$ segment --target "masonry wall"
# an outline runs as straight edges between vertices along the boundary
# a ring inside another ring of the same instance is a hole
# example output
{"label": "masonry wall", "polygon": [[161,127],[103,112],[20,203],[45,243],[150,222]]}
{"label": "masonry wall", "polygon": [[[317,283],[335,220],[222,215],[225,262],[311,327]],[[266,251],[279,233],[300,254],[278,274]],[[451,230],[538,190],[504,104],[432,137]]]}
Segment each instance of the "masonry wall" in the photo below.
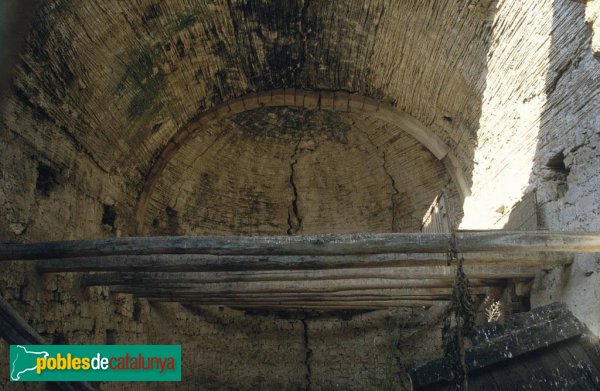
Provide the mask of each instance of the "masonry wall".
{"label": "masonry wall", "polygon": [[[600,64],[594,57],[591,45],[593,20],[590,11],[586,20],[585,5],[567,1],[526,2],[520,7],[530,9],[524,14],[510,2],[500,1],[496,16],[495,31],[504,31],[502,26],[511,26],[512,32],[498,35],[492,43],[488,63],[488,73],[475,157],[472,194],[465,202],[462,228],[503,228],[507,221],[503,216],[524,195],[537,190],[539,228],[566,231],[600,231],[600,110]],[[600,258],[596,255],[578,256],[572,266],[543,270],[536,279],[531,297],[532,306],[537,306],[556,301],[565,301],[573,313],[581,319],[596,333],[600,333],[600,307],[596,304],[600,294]]]}

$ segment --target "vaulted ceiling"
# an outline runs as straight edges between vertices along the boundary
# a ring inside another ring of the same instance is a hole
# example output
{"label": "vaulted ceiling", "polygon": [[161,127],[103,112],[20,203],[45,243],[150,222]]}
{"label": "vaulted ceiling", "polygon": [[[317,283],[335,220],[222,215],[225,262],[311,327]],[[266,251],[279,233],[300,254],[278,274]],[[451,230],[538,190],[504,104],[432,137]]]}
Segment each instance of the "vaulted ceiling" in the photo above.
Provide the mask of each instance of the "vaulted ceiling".
{"label": "vaulted ceiling", "polygon": [[[113,195],[132,216],[138,214],[138,232],[163,232],[176,215],[179,232],[241,232],[286,233],[292,225],[289,208],[306,206],[303,231],[293,227],[294,233],[353,230],[418,230],[419,219],[438,192],[462,175],[462,190],[468,186],[485,77],[486,57],[491,28],[491,2],[284,1],[121,1],[87,2],[55,0],[41,2],[21,59],[16,68],[12,91],[5,106],[1,124],[42,154],[44,159],[69,171],[74,185],[92,191],[114,187]],[[401,123],[375,117],[367,111],[325,112],[319,94],[346,94],[371,100],[407,117],[447,151],[440,155]],[[267,104],[198,122],[208,112],[226,107],[239,98],[276,90],[311,92],[318,101],[309,108],[292,108],[285,102]],[[98,180],[79,179],[81,172]],[[455,159],[441,163],[447,152]],[[213,215],[230,216],[220,223]],[[297,170],[290,175],[290,164]]]}

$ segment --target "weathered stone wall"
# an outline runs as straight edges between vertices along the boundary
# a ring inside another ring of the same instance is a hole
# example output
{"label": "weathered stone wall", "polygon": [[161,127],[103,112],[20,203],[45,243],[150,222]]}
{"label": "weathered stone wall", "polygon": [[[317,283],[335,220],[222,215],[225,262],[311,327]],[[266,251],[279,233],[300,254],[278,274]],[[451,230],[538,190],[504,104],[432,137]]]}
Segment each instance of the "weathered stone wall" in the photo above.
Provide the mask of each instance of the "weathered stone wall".
{"label": "weathered stone wall", "polygon": [[[592,28],[586,21],[584,5],[567,1],[523,2],[500,1],[497,9],[494,33],[488,64],[488,73],[475,157],[472,194],[465,202],[463,228],[502,228],[507,221],[501,217],[525,194],[536,189],[539,208],[538,212],[541,228],[569,231],[596,231],[600,230],[600,116],[600,65],[594,58],[590,48]],[[600,308],[597,304],[599,296],[600,260],[597,255],[578,256],[573,266],[540,272],[531,299],[534,307],[555,301],[566,301],[572,311],[596,333],[600,333]]]}
{"label": "weathered stone wall", "polygon": [[[425,315],[422,309],[385,310],[364,314],[335,314],[315,317],[291,314],[249,313],[218,307],[190,308],[167,303],[149,305],[145,300],[133,300],[130,295],[110,295],[105,288],[79,289],[76,275],[56,275],[36,276],[35,272],[18,264],[8,268],[12,274],[1,273],[2,294],[47,341],[58,344],[153,343],[182,345],[182,382],[172,386],[178,389],[205,389],[212,390],[235,389],[244,390],[259,389],[361,389],[372,386],[401,390],[406,379],[400,363],[433,355],[440,341],[437,329],[421,338],[408,337],[419,330]],[[129,389],[165,389],[166,384],[117,384],[105,383],[101,388],[106,390]],[[13,389],[44,389],[38,385],[7,384],[9,367],[3,364],[0,368],[0,387]],[[8,345],[1,341],[0,352],[3,363],[8,360]]]}

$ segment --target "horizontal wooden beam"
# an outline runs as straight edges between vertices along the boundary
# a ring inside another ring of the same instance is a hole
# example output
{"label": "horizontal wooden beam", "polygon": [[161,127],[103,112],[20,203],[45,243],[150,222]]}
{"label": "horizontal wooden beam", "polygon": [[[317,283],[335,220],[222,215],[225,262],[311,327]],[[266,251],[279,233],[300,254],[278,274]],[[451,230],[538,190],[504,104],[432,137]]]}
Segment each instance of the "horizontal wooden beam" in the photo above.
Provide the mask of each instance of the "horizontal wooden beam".
{"label": "horizontal wooden beam", "polygon": [[[201,299],[277,299],[286,300],[293,299],[297,300],[332,299],[348,300],[355,299],[371,299],[384,298],[388,299],[395,298],[413,296],[447,296],[452,294],[452,288],[448,287],[446,288],[389,288],[361,289],[332,292],[323,291],[319,292],[289,291],[261,292],[207,292],[183,291],[175,289],[171,290],[152,290],[152,292],[165,293],[180,297],[187,297]],[[475,287],[471,289],[473,295],[483,295],[488,293],[490,288],[484,287]],[[148,292],[148,290],[138,290],[141,292]]]}
{"label": "horizontal wooden beam", "polygon": [[[216,236],[193,237],[187,236],[159,237],[132,237],[95,240],[62,241],[27,244],[4,243],[0,247],[0,260],[27,260],[114,255],[183,254],[242,255],[343,255],[405,253],[445,253],[451,246],[451,236],[446,234],[426,233],[383,233],[374,234],[315,235],[305,236],[244,236],[238,237]],[[600,252],[600,233],[501,231],[466,231],[456,233],[455,237],[458,249],[462,252],[514,252],[523,253],[546,252]]]}
{"label": "horizontal wooden beam", "polygon": [[167,300],[180,302],[183,301],[220,305],[234,305],[245,304],[249,305],[258,304],[274,304],[281,305],[289,303],[317,304],[324,303],[335,303],[339,305],[346,304],[366,304],[374,302],[391,302],[412,301],[416,300],[423,301],[449,301],[452,297],[448,295],[428,296],[408,296],[371,298],[369,297],[363,298],[359,297],[343,298],[329,298],[325,297],[305,299],[306,298],[281,298],[277,297],[265,298],[210,298],[174,295],[144,295],[140,294],[134,296],[140,298],[151,297],[155,299],[162,298]]}
{"label": "horizontal wooden beam", "polygon": [[[81,287],[96,286],[125,285],[150,285],[154,286],[177,283],[214,283],[268,281],[299,281],[338,280],[362,278],[377,278],[383,280],[402,280],[401,286],[414,287],[446,287],[452,285],[454,277],[453,273],[445,273],[441,276],[439,270],[428,270],[423,268],[413,269],[367,268],[369,269],[356,269],[277,271],[191,272],[187,273],[177,272],[141,272],[137,273],[127,272],[116,272],[85,274],[80,276],[80,283]],[[502,278],[474,278],[476,271],[466,268],[474,273],[469,280],[473,286],[496,286],[505,284]],[[511,276],[506,278],[524,278],[533,277],[535,270],[530,268],[522,269],[512,270]],[[494,276],[503,274],[494,269]]]}
{"label": "horizontal wooden beam", "polygon": [[[402,281],[394,280],[366,279],[352,279],[348,280],[332,281],[325,280],[294,282],[283,281],[255,282],[218,283],[198,284],[174,284],[158,286],[149,284],[141,285],[118,285],[111,287],[111,292],[118,293],[127,293],[148,295],[149,293],[172,294],[214,295],[235,294],[256,294],[260,293],[267,294],[290,293],[329,293],[379,289],[419,289],[415,287],[405,287]],[[424,288],[428,290],[437,288]]]}
{"label": "horizontal wooden beam", "polygon": [[[173,272],[217,271],[263,270],[284,270],[384,267],[441,266],[448,264],[446,254],[430,253],[404,254],[391,253],[391,254],[342,255],[311,255],[283,256],[279,255],[267,256],[223,255],[197,254],[166,254],[84,257],[40,260],[36,263],[39,273],[102,271],[114,271],[127,272],[140,271],[149,272],[154,271]],[[548,267],[573,263],[573,253],[537,253],[529,254],[509,253],[505,254],[487,253],[465,253],[464,257],[466,265],[544,266]]]}
{"label": "horizontal wooden beam", "polygon": [[[230,272],[163,273],[151,273],[136,277],[128,274],[116,279],[127,283],[132,283],[132,279],[136,279],[142,283],[153,284],[179,282],[199,283],[224,282],[238,283],[245,282],[325,281],[325,283],[332,283],[338,280],[366,280],[373,279],[378,281],[387,280],[391,284],[402,285],[407,280],[454,280],[456,272],[456,268],[452,266],[434,266],[430,267],[398,268],[367,268],[320,270],[307,270],[285,271],[281,270],[265,271]],[[464,271],[471,280],[490,280],[524,278],[530,278],[534,277],[539,268],[533,267],[476,266],[465,266]],[[90,285],[107,282],[102,276],[82,277],[82,283]]]}
{"label": "horizontal wooden beam", "polygon": [[347,303],[325,302],[317,303],[289,302],[281,304],[271,303],[225,303],[217,304],[213,303],[205,304],[190,300],[175,301],[163,298],[146,298],[151,302],[179,302],[177,303],[199,306],[213,306],[228,307],[240,309],[279,309],[283,310],[298,309],[329,310],[341,310],[362,309],[366,310],[377,309],[383,309],[399,307],[423,307],[428,308],[437,305],[447,304],[449,301],[437,300],[439,301],[427,300],[411,300],[389,301],[379,302],[381,301],[374,301],[366,303]]}
{"label": "horizontal wooden beam", "polygon": [[[185,297],[212,300],[227,299],[252,300],[287,300],[291,299],[298,300],[316,300],[331,299],[348,300],[375,299],[379,298],[386,299],[401,298],[418,296],[421,297],[428,297],[449,296],[453,293],[451,288],[401,288],[385,289],[379,288],[359,290],[351,290],[339,292],[310,292],[287,290],[245,292],[247,291],[215,292],[207,292],[202,290],[188,289],[179,289],[175,287],[172,289],[163,289],[159,288],[149,289],[145,289],[138,287],[125,288],[116,290],[120,292],[130,291],[139,296],[155,294],[162,297]],[[485,288],[472,288],[471,292],[475,295],[482,295],[489,291]]]}

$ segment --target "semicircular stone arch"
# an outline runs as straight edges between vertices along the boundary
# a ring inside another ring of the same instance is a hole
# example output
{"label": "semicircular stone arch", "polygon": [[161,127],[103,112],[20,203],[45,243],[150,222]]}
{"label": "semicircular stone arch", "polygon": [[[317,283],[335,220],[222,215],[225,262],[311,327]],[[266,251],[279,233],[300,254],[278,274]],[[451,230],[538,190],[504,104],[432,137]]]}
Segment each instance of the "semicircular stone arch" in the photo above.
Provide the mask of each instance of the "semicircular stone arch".
{"label": "semicircular stone arch", "polygon": [[376,232],[417,230],[429,204],[444,188],[462,199],[468,192],[467,182],[450,148],[418,120],[386,103],[348,92],[314,91],[283,89],[250,94],[226,102],[196,117],[174,135],[153,164],[146,178],[136,209],[137,234],[289,234],[331,232]]}

